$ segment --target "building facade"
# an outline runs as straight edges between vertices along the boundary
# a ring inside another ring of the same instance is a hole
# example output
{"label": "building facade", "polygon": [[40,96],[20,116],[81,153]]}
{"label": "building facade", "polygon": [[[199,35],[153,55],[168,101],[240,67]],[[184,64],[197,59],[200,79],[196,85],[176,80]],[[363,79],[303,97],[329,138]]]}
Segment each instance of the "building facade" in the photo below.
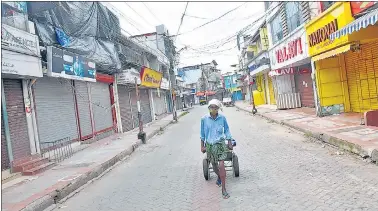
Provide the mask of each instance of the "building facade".
{"label": "building facade", "polygon": [[308,41],[309,54],[313,62],[313,69],[316,73],[317,99],[319,104],[318,113],[319,116],[338,114],[345,112],[353,112],[361,114],[361,122],[365,121],[363,115],[364,113],[378,109],[377,86],[377,74],[376,74],[378,43],[378,33],[376,25],[378,18],[377,4],[374,2],[367,2],[368,4],[361,5],[361,2],[336,2],[324,11],[317,17],[305,25]]}
{"label": "building facade", "polygon": [[[51,157],[51,150],[62,150],[69,145],[83,141],[95,141],[109,136],[117,132],[126,132],[139,126],[136,86],[139,88],[142,123],[146,124],[173,110],[170,90],[169,63],[165,48],[162,53],[159,48],[162,42],[156,43],[156,48],[143,44],[121,34],[118,17],[108,8],[98,2],[64,2],[60,3],[50,2],[5,2],[1,4],[3,9],[2,36],[2,170],[19,171],[25,174],[33,174],[50,166],[49,161],[58,161],[58,156]],[[89,23],[82,28],[88,33],[84,35],[76,28],[85,21]],[[95,30],[91,27],[93,23],[99,27]],[[73,19],[69,14],[80,14]],[[35,18],[31,21],[27,18],[31,15]],[[55,30],[51,31],[49,26],[54,26]],[[161,30],[161,26],[157,26],[157,31]],[[55,12],[46,13],[47,9]],[[87,14],[98,14],[94,17]],[[65,153],[63,159],[69,155]]]}

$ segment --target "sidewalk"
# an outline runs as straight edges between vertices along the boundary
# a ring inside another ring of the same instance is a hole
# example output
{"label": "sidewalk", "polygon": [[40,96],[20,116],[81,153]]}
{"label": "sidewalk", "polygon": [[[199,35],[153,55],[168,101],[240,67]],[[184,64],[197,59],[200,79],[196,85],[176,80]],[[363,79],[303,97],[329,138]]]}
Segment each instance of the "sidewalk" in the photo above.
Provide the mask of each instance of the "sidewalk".
{"label": "sidewalk", "polygon": [[[378,127],[371,127],[360,125],[358,119],[348,116],[347,114],[324,117],[321,118],[316,116],[314,109],[305,108],[285,110],[276,110],[276,106],[267,105],[257,107],[257,115],[264,117],[275,122],[283,124],[296,129],[305,133],[305,134],[316,138],[345,150],[352,152],[361,156],[362,157],[369,157],[374,161],[378,161]],[[235,104],[237,108],[248,112],[252,112],[252,106],[245,102],[240,101]]]}
{"label": "sidewalk", "polygon": [[[67,196],[78,188],[84,185],[89,181],[95,178],[122,159],[131,154],[138,146],[142,144],[140,140],[137,139],[138,129],[122,134],[116,134],[91,144],[85,149],[75,154],[71,157],[59,163],[53,168],[33,177],[28,177],[24,176],[17,179],[18,183],[14,184],[13,180],[9,184],[3,184],[2,193],[2,210],[5,211],[31,210],[36,211],[43,210],[52,205],[56,202]],[[147,141],[159,132],[161,128],[165,128],[172,123],[172,114],[161,119],[146,125],[144,129],[147,135]],[[177,111],[178,117],[185,115],[188,111]]]}

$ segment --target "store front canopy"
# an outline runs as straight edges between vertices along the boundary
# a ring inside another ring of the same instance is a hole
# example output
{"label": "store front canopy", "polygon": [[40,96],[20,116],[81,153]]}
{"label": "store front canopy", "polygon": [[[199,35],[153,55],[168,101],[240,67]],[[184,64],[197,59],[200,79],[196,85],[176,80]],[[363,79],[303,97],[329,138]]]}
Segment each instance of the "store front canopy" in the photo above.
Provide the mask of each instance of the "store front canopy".
{"label": "store front canopy", "polygon": [[330,35],[330,40],[338,39],[339,38],[346,35],[351,34],[360,30],[363,28],[367,28],[370,25],[374,25],[377,23],[378,19],[378,9],[375,9],[367,14],[355,20],[344,27],[335,32]]}
{"label": "store front canopy", "polygon": [[330,51],[328,51],[317,56],[312,57],[312,60],[315,61],[316,61],[328,58],[348,51],[351,49],[351,44],[349,44],[344,46],[343,46]]}

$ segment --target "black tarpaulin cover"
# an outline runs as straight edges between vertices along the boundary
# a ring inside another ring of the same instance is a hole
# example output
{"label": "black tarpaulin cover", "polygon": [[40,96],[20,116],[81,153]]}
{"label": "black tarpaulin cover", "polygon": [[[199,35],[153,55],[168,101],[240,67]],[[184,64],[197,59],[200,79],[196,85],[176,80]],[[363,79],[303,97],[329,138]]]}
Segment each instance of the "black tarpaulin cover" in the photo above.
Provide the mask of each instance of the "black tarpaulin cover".
{"label": "black tarpaulin cover", "polygon": [[[121,68],[121,63],[119,59],[115,44],[115,39],[120,33],[119,19],[104,6],[98,2],[28,2],[29,12],[29,16],[34,20],[38,34],[45,45],[59,45],[72,52],[79,54],[96,62],[98,70],[113,73]],[[44,10],[40,8],[46,8]]]}

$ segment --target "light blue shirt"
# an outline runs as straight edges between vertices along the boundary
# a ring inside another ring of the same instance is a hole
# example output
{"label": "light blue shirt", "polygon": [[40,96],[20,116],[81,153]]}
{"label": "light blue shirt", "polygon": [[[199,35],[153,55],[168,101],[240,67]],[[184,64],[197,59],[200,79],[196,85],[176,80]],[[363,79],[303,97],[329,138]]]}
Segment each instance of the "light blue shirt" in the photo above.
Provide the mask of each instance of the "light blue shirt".
{"label": "light blue shirt", "polygon": [[213,144],[221,141],[225,139],[227,140],[231,140],[232,139],[229,128],[226,118],[222,115],[218,114],[217,118],[213,119],[210,115],[207,115],[201,119],[201,130],[200,135],[202,140],[206,143]]}

